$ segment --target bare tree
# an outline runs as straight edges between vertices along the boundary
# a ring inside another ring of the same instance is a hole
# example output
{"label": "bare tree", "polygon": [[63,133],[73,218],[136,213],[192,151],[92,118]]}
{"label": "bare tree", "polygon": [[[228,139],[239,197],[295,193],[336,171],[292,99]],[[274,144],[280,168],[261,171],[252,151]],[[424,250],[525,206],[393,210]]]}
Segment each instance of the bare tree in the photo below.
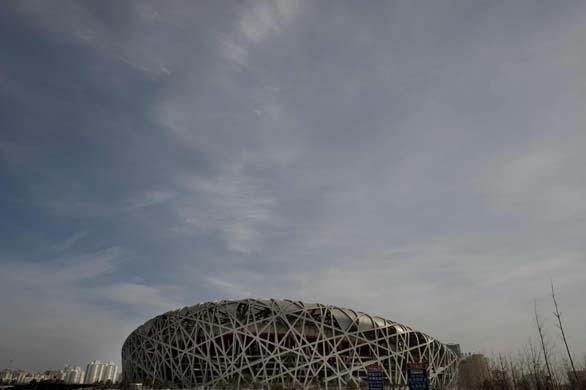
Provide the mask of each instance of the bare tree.
{"label": "bare tree", "polygon": [[508,364],[512,382],[513,389],[517,390],[519,387],[519,374],[517,365],[513,362],[513,358],[509,355],[508,360]]}
{"label": "bare tree", "polygon": [[543,332],[543,325],[540,320],[537,308],[537,303],[538,302],[534,301],[534,314],[537,328],[539,335],[543,353],[545,363],[549,379],[546,378],[546,389],[549,389],[551,387],[550,384],[553,379],[548,350],[547,350]]}
{"label": "bare tree", "polygon": [[494,370],[494,374],[495,380],[500,387],[504,390],[509,390],[509,378],[507,374],[507,367],[505,358],[499,353],[498,358],[498,369]]}
{"label": "bare tree", "polygon": [[559,311],[558,304],[555,295],[553,280],[551,282],[551,291],[555,309],[554,315],[558,322],[558,327],[560,330],[562,337],[567,353],[571,368],[577,385],[580,382],[577,374],[571,353],[568,345],[561,318],[561,314]]}

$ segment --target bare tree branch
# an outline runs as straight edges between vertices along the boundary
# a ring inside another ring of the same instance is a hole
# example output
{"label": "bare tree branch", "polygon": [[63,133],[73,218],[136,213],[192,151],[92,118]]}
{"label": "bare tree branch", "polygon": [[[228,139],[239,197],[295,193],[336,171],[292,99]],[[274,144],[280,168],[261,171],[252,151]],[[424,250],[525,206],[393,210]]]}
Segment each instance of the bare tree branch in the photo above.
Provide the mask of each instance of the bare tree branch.
{"label": "bare tree branch", "polygon": [[570,364],[574,377],[576,381],[576,386],[580,382],[577,374],[571,353],[568,345],[561,318],[561,314],[559,311],[558,304],[555,295],[553,280],[551,282],[551,291],[555,309],[554,315],[557,319],[558,323],[558,328],[560,329],[563,341],[566,349]]}
{"label": "bare tree branch", "polygon": [[543,325],[540,320],[537,308],[537,303],[538,302],[534,301],[534,312],[536,324],[540,339],[547,371],[549,379],[546,379],[546,389],[550,389],[550,383],[553,379],[552,372],[550,364],[549,355],[546,346],[544,338],[543,329]]}

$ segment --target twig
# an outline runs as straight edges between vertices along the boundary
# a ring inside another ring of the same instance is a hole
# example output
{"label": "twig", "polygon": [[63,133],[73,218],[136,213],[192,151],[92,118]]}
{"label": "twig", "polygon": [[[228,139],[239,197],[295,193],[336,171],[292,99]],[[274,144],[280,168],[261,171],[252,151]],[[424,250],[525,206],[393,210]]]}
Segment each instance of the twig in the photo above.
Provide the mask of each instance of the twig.
{"label": "twig", "polygon": [[550,383],[553,379],[551,368],[549,360],[549,355],[545,343],[543,332],[543,325],[540,320],[537,308],[537,303],[538,302],[534,301],[534,312],[536,324],[538,331],[540,339],[543,352],[544,358],[549,379],[546,378],[546,388],[549,389],[550,387]]}
{"label": "twig", "polygon": [[579,383],[579,379],[577,373],[570,350],[568,345],[563,326],[561,318],[561,314],[559,311],[557,301],[555,295],[553,280],[551,282],[551,291],[555,309],[554,316],[557,318],[558,324],[567,353],[570,363],[574,377],[576,381],[576,385],[580,384]]}

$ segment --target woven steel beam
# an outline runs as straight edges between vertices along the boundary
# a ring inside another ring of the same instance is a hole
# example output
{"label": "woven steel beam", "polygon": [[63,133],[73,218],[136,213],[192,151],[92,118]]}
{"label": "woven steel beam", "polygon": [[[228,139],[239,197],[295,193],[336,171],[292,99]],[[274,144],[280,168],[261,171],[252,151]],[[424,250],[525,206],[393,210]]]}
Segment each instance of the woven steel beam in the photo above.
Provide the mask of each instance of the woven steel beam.
{"label": "woven steel beam", "polygon": [[425,362],[429,364],[430,384],[432,389],[446,389],[454,380],[458,358],[446,346],[429,336],[389,320],[363,313],[328,305],[306,303],[298,301],[265,299],[245,299],[204,303],[169,312],[154,318],[135,330],[125,341],[122,351],[123,379],[128,382],[139,382],[149,385],[156,383],[175,388],[213,387],[228,383],[237,387],[247,387],[253,383],[307,386],[315,384],[337,387],[365,383],[368,365],[376,364],[380,367],[388,382],[398,386],[406,386],[406,364],[412,362]]}

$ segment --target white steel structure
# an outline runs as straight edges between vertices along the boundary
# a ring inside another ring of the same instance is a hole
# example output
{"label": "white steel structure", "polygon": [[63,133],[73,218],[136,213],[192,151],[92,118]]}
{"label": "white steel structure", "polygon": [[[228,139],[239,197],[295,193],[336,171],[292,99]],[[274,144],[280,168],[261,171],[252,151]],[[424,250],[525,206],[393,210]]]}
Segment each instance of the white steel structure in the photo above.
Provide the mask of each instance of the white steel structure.
{"label": "white steel structure", "polygon": [[337,387],[365,383],[368,365],[378,364],[392,388],[403,388],[406,384],[406,364],[412,362],[427,362],[429,366],[430,384],[433,389],[446,389],[454,380],[457,362],[457,356],[443,344],[424,334],[389,320],[348,309],[327,305],[287,300],[261,299],[245,299],[204,303],[169,312],[151,319],[134,331],[126,340],[122,349],[123,376],[126,382],[141,382],[147,385],[157,383],[165,386],[186,388],[207,387],[229,384],[239,388],[255,383],[306,386],[315,384]]}

